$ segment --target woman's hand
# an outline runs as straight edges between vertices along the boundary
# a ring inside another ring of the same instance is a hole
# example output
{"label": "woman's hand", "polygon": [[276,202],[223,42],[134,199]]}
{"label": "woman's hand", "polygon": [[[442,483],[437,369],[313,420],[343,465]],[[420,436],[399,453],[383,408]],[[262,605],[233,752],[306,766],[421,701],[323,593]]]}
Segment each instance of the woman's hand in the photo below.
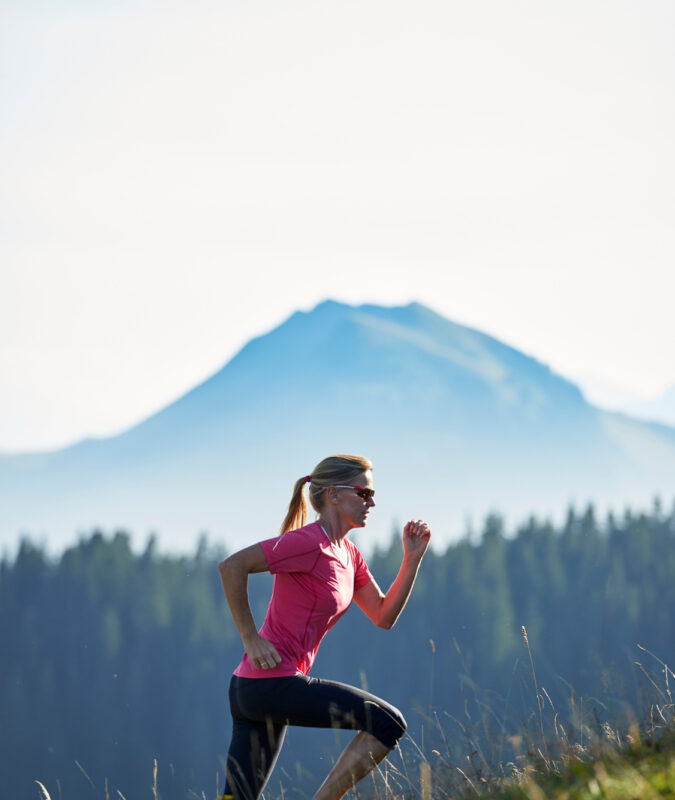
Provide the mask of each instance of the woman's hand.
{"label": "woman's hand", "polygon": [[421,559],[427,549],[431,536],[431,532],[428,525],[421,520],[407,522],[403,530],[403,543],[405,555]]}
{"label": "woman's hand", "polygon": [[428,546],[431,535],[428,525],[420,520],[408,522],[404,527],[403,534],[404,557],[397,576],[385,596],[373,578],[354,593],[354,600],[373,622],[380,627],[388,629],[394,625],[406,604],[417,575],[421,560]]}
{"label": "woman's hand", "polygon": [[269,669],[273,669],[281,663],[281,659],[274,645],[258,634],[257,633],[247,638],[244,642],[245,651],[250,661],[254,667],[265,670]]}

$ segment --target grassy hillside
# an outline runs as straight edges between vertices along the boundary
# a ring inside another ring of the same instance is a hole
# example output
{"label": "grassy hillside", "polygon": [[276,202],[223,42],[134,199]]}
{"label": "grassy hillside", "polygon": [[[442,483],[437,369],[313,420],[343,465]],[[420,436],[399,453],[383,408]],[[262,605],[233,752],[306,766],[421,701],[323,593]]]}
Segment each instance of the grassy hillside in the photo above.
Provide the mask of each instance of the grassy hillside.
{"label": "grassy hillside", "polygon": [[[482,773],[479,769],[464,769],[448,764],[420,769],[420,789],[400,795],[392,791],[388,797],[417,795],[422,798],[490,798],[494,800],[594,800],[601,797],[610,800],[649,800],[653,798],[675,798],[675,728],[672,717],[660,731],[654,731],[636,726],[623,735],[606,724],[603,737],[594,738],[587,746],[576,743],[567,747],[551,760],[543,756],[540,748],[526,753],[515,762],[503,766],[503,774]],[[431,757],[437,754],[436,761],[443,761],[442,755],[437,751]]]}
{"label": "grassy hillside", "polygon": [[[358,787],[357,796],[387,800],[438,800],[466,798],[498,800],[647,800],[654,798],[675,798],[675,709],[670,684],[675,675],[665,663],[644,648],[639,648],[656,668],[654,672],[637,661],[636,666],[652,689],[654,702],[644,709],[643,719],[639,720],[627,712],[623,719],[614,723],[600,718],[597,707],[586,718],[581,708],[576,737],[570,738],[572,727],[563,725],[546,691],[539,689],[526,631],[522,631],[532,670],[532,683],[537,703],[530,726],[508,738],[514,754],[513,759],[491,767],[472,733],[473,724],[469,719],[459,724],[465,739],[465,748],[451,746],[438,720],[443,747],[422,749],[413,742],[381,769],[377,780],[364,790]],[[553,715],[549,727],[544,726],[546,704]]]}
{"label": "grassy hillside", "polygon": [[[455,749],[450,743],[437,716],[441,747],[424,747],[409,739],[378,768],[371,779],[366,778],[347,797],[368,800],[505,800],[649,800],[657,798],[675,798],[675,709],[669,683],[675,675],[662,661],[654,659],[659,665],[663,686],[656,684],[656,677],[639,664],[659,700],[648,707],[642,721],[614,727],[607,721],[601,722],[596,713],[589,723],[581,722],[576,740],[572,741],[555,714],[551,728],[545,729],[540,711],[549,698],[536,688],[537,712],[533,716],[534,726],[508,738],[515,753],[513,760],[490,767],[471,733],[471,724],[461,725],[467,747]],[[81,798],[112,797],[107,782],[98,788],[78,763],[83,775]],[[158,785],[158,763],[154,761],[151,781],[135,797],[162,800]],[[285,774],[286,791],[265,791],[265,800],[285,800],[298,795],[290,775]],[[39,780],[36,789],[41,800],[56,800]],[[209,794],[190,792],[190,797],[207,800]],[[536,675],[533,670],[533,683],[536,687]],[[117,796],[127,800],[120,791]]]}

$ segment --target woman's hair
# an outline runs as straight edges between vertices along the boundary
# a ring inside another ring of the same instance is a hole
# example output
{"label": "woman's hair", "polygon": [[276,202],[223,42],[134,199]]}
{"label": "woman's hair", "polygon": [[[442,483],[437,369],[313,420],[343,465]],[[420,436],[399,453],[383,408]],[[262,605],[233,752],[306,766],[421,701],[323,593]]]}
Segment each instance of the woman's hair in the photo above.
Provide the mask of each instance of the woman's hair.
{"label": "woman's hair", "polygon": [[295,482],[292,496],[287,513],[280,529],[280,535],[304,526],[307,516],[308,509],[304,491],[305,483],[310,482],[309,498],[312,506],[318,513],[322,507],[325,489],[330,486],[338,484],[349,484],[360,474],[373,468],[370,460],[364,457],[353,455],[338,454],[323,459],[314,469],[310,475],[302,477]]}

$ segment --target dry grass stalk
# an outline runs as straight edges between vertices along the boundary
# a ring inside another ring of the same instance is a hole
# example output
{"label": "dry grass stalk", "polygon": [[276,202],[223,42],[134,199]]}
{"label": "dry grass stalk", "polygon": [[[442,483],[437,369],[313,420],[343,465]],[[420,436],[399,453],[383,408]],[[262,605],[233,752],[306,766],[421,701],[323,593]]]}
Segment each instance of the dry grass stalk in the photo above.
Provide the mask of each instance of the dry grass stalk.
{"label": "dry grass stalk", "polygon": [[51,800],[51,798],[47,790],[43,784],[39,781],[35,779],[35,783],[37,783],[41,790],[44,795],[45,800]]}
{"label": "dry grass stalk", "polygon": [[543,719],[542,702],[538,688],[535,670],[527,633],[525,626],[521,626],[522,633],[527,649],[530,662],[532,675],[536,696],[539,715],[541,739],[546,756],[545,760],[548,762],[549,758],[548,751],[545,739],[543,723]]}
{"label": "dry grass stalk", "polygon": [[656,660],[664,669],[666,693],[671,704],[673,703],[673,700],[670,688],[669,679],[669,674],[675,678],[675,673],[669,668],[667,664],[646,648],[638,644],[637,648],[646,653]]}
{"label": "dry grass stalk", "polygon": [[75,763],[78,767],[82,773],[89,782],[95,792],[96,791],[96,787],[92,780],[80,763],[76,760],[75,759]]}
{"label": "dry grass stalk", "polygon": [[431,789],[431,767],[428,761],[422,761],[420,765],[420,776],[421,796],[422,800],[431,800],[432,796]]}
{"label": "dry grass stalk", "polygon": [[468,776],[460,767],[456,767],[456,769],[463,777],[466,781],[471,787],[476,795],[478,795],[478,790],[477,790],[475,785],[474,784]]}

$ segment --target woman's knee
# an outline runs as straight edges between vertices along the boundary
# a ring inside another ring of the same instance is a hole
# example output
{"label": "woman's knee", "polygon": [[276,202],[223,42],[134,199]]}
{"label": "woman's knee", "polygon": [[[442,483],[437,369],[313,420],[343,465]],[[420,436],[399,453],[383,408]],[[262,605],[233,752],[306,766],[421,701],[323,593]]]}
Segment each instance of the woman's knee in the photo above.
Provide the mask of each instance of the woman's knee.
{"label": "woman's knee", "polygon": [[400,711],[395,706],[388,705],[386,706],[377,706],[377,711],[372,714],[372,734],[380,741],[392,750],[405,733],[407,726],[406,720]]}

